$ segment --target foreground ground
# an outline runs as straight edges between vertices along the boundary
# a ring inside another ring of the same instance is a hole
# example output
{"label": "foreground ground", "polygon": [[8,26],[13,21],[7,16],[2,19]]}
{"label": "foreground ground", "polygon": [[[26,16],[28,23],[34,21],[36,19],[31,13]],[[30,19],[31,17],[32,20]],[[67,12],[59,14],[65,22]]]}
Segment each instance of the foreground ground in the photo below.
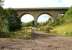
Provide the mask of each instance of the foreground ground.
{"label": "foreground ground", "polygon": [[[41,37],[38,35],[34,38],[29,40],[17,39],[4,38],[0,38],[0,50],[72,50],[72,37],[65,37],[55,36]],[[38,36],[40,37],[37,37]]]}

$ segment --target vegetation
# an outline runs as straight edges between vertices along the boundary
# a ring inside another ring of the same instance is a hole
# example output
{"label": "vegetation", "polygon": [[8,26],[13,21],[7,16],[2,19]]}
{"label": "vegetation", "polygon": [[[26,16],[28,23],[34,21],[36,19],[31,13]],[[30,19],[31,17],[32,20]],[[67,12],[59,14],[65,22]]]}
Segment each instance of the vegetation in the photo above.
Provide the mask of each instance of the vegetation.
{"label": "vegetation", "polygon": [[5,14],[5,12],[1,6],[0,9],[0,32],[9,32],[8,27],[8,21],[4,14]]}
{"label": "vegetation", "polygon": [[3,9],[1,6],[0,9],[0,37],[4,36],[2,37],[8,37],[13,34],[12,32],[18,29],[20,29],[21,25],[19,24],[21,23],[19,19],[18,19],[15,11],[11,9]]}
{"label": "vegetation", "polygon": [[59,35],[65,35],[65,33],[69,33],[72,32],[72,23],[67,23],[63,24],[59,26],[54,27],[54,29],[58,34]]}
{"label": "vegetation", "polygon": [[53,26],[51,24],[53,23],[51,19],[49,19],[49,20],[43,23],[37,23],[37,31],[46,32],[46,33],[50,33],[50,30],[54,29],[53,28]]}
{"label": "vegetation", "polygon": [[[20,19],[18,18],[15,10],[11,9],[3,9],[0,5],[0,37],[9,37],[22,38],[29,38],[27,39],[31,38],[32,28],[32,27],[36,26],[34,27],[37,27],[37,31],[40,31],[48,33],[56,33],[58,35],[64,35],[68,36],[66,35],[72,36],[72,7],[70,8],[69,9],[65,14],[64,16],[60,16],[55,19],[53,23],[51,20],[52,19],[48,19],[50,20],[44,23],[39,23],[41,24],[37,23],[35,26],[34,23],[35,25],[34,21],[32,21],[28,23],[21,23]],[[54,32],[52,32],[53,29]]]}
{"label": "vegetation", "polygon": [[21,25],[20,19],[18,18],[17,17],[16,11],[12,9],[6,9],[6,11],[7,15],[6,15],[9,25],[8,23],[9,27],[9,31],[15,31],[19,29],[20,29]]}
{"label": "vegetation", "polygon": [[[65,36],[70,35],[68,36],[72,35],[72,7],[67,10],[69,11],[66,11],[64,16],[60,16],[56,18],[55,19],[53,23],[51,20],[50,20],[45,23],[40,25],[40,23],[38,29],[40,31],[51,33],[53,33],[59,35],[67,35]],[[51,28],[51,29],[50,30],[50,28]],[[51,32],[51,30],[52,30],[52,31]]]}
{"label": "vegetation", "polygon": [[63,20],[64,19],[66,23],[72,22],[72,7],[68,8],[70,9],[65,13]]}
{"label": "vegetation", "polygon": [[22,26],[25,27],[32,26],[33,25],[33,21],[26,23],[22,23]]}
{"label": "vegetation", "polygon": [[[14,37],[18,38],[18,37],[21,38],[31,38],[31,28],[28,28],[22,27],[22,24],[19,18],[17,18],[17,15],[15,10],[11,9],[3,9],[2,6],[2,1],[0,0],[0,37],[4,37],[2,38],[6,37],[10,37],[14,38]],[[28,27],[32,25],[32,21],[31,23],[25,24],[24,25],[24,26],[28,26]],[[19,37],[19,36],[20,36],[21,37]]]}
{"label": "vegetation", "polygon": [[61,24],[61,25],[54,27],[54,30],[60,35],[67,35],[65,36],[70,35],[68,36],[72,35],[72,7],[70,8],[69,9],[65,14],[63,17],[64,18],[62,18],[64,23]]}

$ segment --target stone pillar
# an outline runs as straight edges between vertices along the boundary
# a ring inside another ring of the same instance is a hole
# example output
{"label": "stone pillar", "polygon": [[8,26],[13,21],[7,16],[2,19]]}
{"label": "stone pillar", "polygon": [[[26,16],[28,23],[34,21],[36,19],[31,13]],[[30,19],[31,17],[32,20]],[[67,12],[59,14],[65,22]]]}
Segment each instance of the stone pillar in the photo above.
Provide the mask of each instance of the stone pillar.
{"label": "stone pillar", "polygon": [[34,17],[34,27],[38,26],[37,25],[37,17]]}
{"label": "stone pillar", "polygon": [[34,17],[34,20],[32,24],[32,39],[34,39],[34,35],[36,34],[35,30],[36,32],[37,22],[37,17]]}
{"label": "stone pillar", "polygon": [[34,20],[32,24],[32,32],[34,33],[36,29],[37,25],[37,17],[34,17]]}

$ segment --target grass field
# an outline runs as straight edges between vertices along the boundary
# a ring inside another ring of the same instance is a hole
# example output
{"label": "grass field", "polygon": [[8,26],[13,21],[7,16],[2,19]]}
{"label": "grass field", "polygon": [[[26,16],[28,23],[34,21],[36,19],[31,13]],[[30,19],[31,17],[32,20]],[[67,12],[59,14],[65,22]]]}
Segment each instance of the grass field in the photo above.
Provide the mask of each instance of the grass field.
{"label": "grass field", "polygon": [[57,26],[53,29],[60,35],[65,35],[65,33],[69,33],[72,32],[72,23],[68,23],[58,26]]}

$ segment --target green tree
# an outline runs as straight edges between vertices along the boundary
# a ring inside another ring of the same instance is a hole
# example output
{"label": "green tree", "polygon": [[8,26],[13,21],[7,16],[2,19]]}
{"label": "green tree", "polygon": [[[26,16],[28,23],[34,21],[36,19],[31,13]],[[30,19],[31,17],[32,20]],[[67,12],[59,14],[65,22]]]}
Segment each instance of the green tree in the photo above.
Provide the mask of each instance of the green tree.
{"label": "green tree", "polygon": [[8,32],[8,22],[4,14],[5,14],[5,10],[1,7],[0,8],[0,32]]}
{"label": "green tree", "polygon": [[72,8],[71,6],[65,14],[63,19],[67,22],[72,22]]}
{"label": "green tree", "polygon": [[20,26],[21,23],[19,18],[17,18],[17,15],[15,10],[11,9],[6,9],[7,17],[9,27],[9,31],[14,31],[18,29],[20,29],[21,25]]}
{"label": "green tree", "polygon": [[9,29],[8,20],[7,20],[5,11],[0,5],[0,37],[9,37]]}
{"label": "green tree", "polygon": [[16,31],[14,30],[20,29],[21,25],[20,26],[21,23],[19,18],[17,18],[17,14],[16,14],[15,10],[11,9],[3,9],[1,6],[0,9],[0,37],[8,37],[12,35],[13,33],[10,32],[12,31]]}

